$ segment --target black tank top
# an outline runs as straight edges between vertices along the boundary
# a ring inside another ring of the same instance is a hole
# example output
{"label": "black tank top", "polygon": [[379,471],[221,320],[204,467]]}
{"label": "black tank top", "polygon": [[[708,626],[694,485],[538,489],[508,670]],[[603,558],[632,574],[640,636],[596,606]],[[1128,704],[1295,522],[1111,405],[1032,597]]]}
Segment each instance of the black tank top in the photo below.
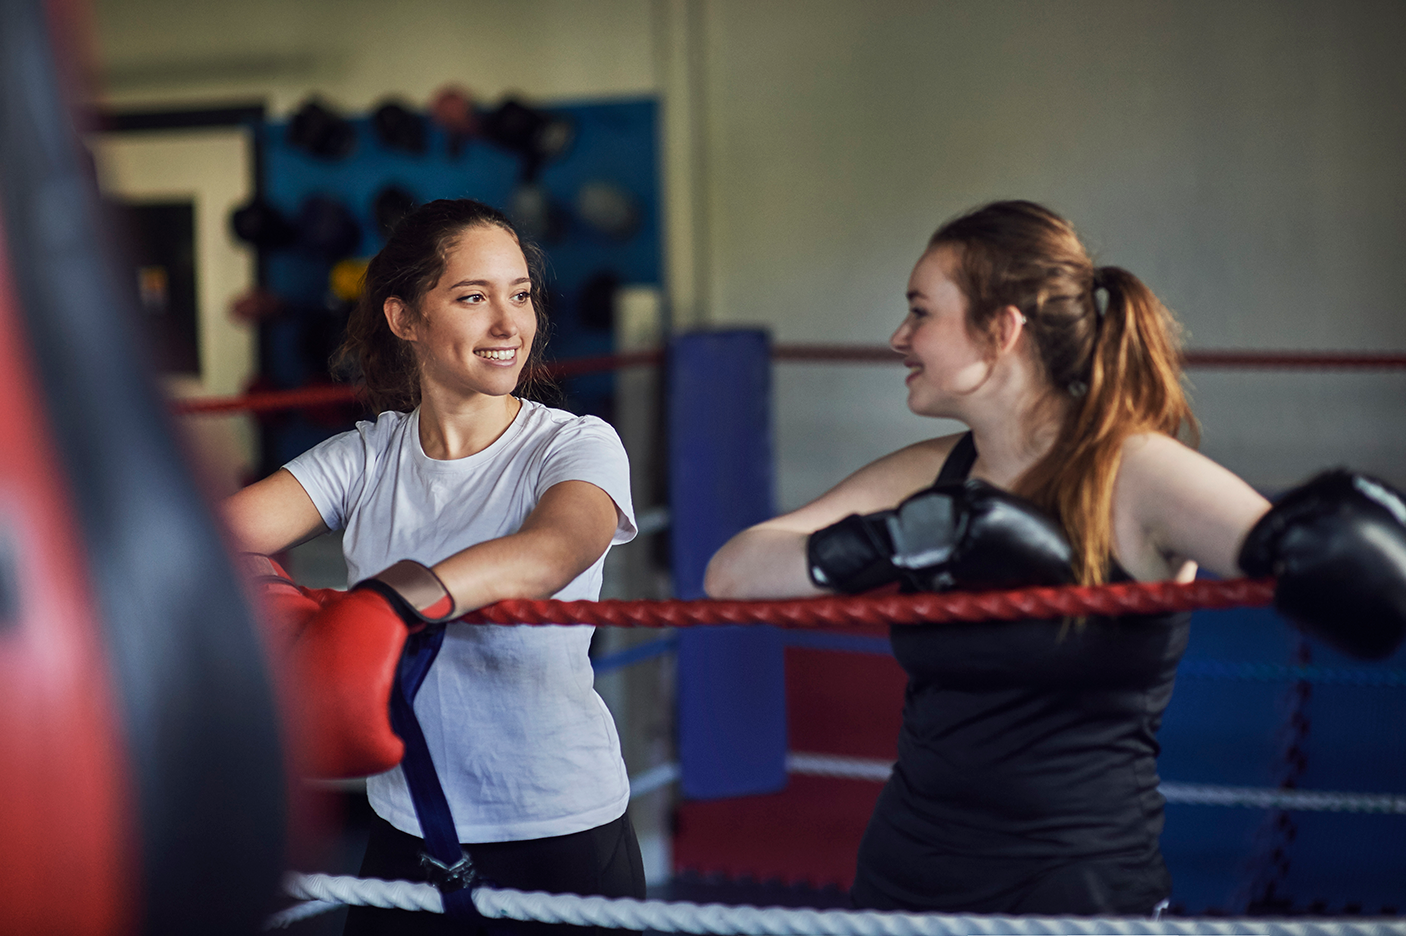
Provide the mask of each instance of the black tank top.
{"label": "black tank top", "polygon": [[[891,627],[891,647],[908,676],[897,766],[882,792],[860,849],[853,895],[856,905],[872,908],[1042,914],[1146,914],[1170,894],[1170,880],[1158,847],[1164,800],[1158,792],[1156,733],[1172,691],[1176,666],[1187,644],[1189,614],[1090,618],[1082,628],[1066,627],[1058,619]],[[969,432],[945,462],[939,480],[965,479],[977,455]],[[1130,579],[1115,562],[1111,579]]]}

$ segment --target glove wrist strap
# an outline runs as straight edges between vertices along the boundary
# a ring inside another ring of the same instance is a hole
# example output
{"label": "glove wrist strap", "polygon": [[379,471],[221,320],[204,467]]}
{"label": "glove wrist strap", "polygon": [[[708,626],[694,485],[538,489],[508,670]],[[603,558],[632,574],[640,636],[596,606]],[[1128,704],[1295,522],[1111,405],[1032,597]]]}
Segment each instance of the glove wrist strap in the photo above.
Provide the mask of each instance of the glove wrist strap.
{"label": "glove wrist strap", "polygon": [[[390,589],[416,617],[427,623],[443,623],[458,616],[457,605],[445,584],[433,570],[417,561],[407,559],[397,562],[360,585],[374,586],[378,584]],[[385,594],[384,588],[376,588],[380,593]]]}

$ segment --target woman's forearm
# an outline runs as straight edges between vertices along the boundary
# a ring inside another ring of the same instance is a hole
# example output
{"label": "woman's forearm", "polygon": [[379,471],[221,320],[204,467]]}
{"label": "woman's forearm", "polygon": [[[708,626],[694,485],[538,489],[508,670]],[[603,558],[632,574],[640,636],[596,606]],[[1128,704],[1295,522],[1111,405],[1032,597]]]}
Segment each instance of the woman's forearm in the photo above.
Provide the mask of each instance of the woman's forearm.
{"label": "woman's forearm", "polygon": [[805,556],[807,533],[761,526],[743,531],[732,538],[714,556],[707,567],[704,586],[710,597],[742,600],[814,596],[826,593],[812,583],[807,573]]}
{"label": "woman's forearm", "polygon": [[567,585],[599,556],[582,557],[548,537],[529,532],[514,534],[475,545],[436,564],[433,568],[454,599],[458,610],[467,611],[510,598],[533,599],[549,598]]}
{"label": "woman's forearm", "polygon": [[551,487],[518,532],[474,545],[435,564],[434,569],[462,612],[509,598],[538,599],[551,597],[596,562],[610,545],[617,525],[617,507],[602,489],[583,481],[567,481]]}

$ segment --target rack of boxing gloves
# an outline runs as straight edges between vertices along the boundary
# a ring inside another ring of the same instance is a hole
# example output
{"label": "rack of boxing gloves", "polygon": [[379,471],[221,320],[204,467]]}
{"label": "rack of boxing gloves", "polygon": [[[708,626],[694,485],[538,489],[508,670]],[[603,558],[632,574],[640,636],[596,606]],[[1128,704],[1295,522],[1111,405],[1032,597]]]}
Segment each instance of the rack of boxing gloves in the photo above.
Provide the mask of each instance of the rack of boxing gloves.
{"label": "rack of boxing gloves", "polygon": [[[553,325],[548,357],[565,358],[613,352],[615,294],[622,284],[658,284],[661,270],[654,100],[634,99],[543,107],[512,95],[491,106],[481,105],[465,89],[447,85],[421,108],[403,100],[386,100],[365,115],[341,114],[324,99],[310,98],[285,121],[270,121],[257,128],[259,179],[255,196],[230,214],[233,235],[258,251],[259,285],[234,301],[230,314],[258,327],[259,372],[250,390],[294,389],[356,379],[354,372],[334,372],[331,363],[360,290],[366,262],[382,246],[398,221],[419,204],[438,198],[472,197],[504,210],[523,236],[543,247],[549,256],[549,313]],[[261,417],[262,474],[351,424],[361,413],[350,403]],[[610,418],[614,380],[607,374],[568,382],[558,405]]]}

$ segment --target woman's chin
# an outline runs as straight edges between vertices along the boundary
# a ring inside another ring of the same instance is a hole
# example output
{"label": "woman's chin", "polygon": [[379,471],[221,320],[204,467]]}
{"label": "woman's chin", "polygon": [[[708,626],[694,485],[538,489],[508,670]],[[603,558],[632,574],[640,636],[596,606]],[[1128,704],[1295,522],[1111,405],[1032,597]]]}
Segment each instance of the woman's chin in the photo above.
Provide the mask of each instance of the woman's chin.
{"label": "woman's chin", "polygon": [[920,394],[910,391],[907,400],[907,408],[916,415],[929,418],[957,418],[949,406],[943,405],[941,401],[925,398]]}

